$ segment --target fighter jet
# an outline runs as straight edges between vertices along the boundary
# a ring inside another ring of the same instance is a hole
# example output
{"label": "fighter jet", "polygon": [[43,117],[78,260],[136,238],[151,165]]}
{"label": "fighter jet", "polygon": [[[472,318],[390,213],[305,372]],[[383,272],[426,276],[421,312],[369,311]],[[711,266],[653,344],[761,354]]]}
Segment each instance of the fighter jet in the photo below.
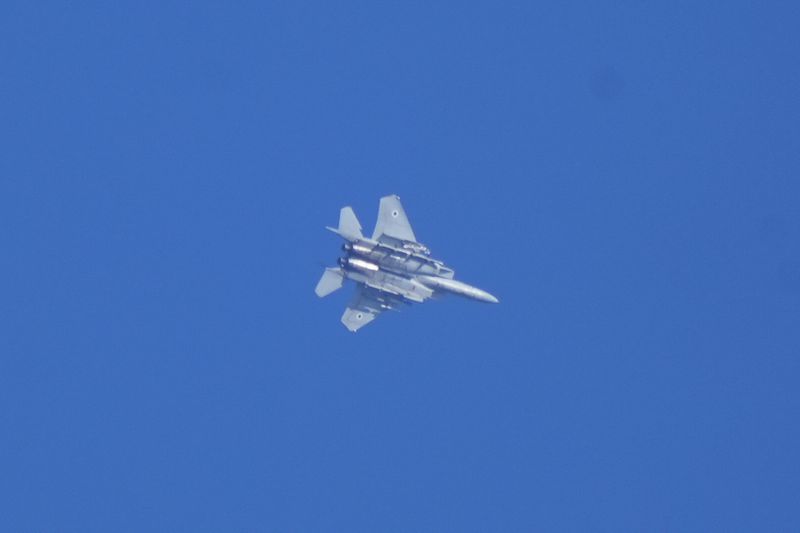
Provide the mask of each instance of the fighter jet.
{"label": "fighter jet", "polygon": [[382,312],[414,303],[421,303],[435,296],[450,293],[487,303],[499,303],[498,299],[487,292],[454,279],[454,271],[441,261],[432,258],[430,250],[417,240],[398,196],[390,195],[380,199],[377,223],[371,238],[362,235],[362,228],[352,208],[344,207],[340,211],[338,228],[326,227],[346,241],[342,246],[343,256],[338,259],[338,266],[326,268],[315,289],[316,294],[320,297],[325,297],[343,286],[345,279],[353,280],[357,285],[355,296],[342,315],[341,321],[349,331],[355,332],[372,321]]}

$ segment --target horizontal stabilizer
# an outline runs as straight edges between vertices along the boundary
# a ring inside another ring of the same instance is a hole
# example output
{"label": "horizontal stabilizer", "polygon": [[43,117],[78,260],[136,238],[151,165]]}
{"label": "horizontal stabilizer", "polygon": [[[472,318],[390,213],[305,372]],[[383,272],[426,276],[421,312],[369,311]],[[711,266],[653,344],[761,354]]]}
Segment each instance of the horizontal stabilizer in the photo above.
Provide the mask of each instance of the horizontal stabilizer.
{"label": "horizontal stabilizer", "polygon": [[326,268],[315,289],[317,296],[324,297],[342,287],[344,280],[344,276],[339,268]]}

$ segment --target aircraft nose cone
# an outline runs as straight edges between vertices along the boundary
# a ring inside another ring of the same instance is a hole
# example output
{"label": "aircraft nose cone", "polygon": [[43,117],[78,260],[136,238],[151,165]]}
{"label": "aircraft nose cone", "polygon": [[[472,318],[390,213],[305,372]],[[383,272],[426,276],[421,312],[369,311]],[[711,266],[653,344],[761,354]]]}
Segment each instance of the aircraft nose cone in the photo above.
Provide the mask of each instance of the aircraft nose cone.
{"label": "aircraft nose cone", "polygon": [[491,294],[487,292],[482,290],[478,290],[476,294],[477,298],[481,301],[495,304],[500,302],[496,297]]}

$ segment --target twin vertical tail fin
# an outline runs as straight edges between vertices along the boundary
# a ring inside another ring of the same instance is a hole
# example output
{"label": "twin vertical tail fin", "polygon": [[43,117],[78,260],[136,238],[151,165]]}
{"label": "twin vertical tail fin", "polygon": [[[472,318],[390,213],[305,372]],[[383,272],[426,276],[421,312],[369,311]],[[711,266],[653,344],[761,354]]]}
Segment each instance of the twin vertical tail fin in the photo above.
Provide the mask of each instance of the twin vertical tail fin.
{"label": "twin vertical tail fin", "polygon": [[339,224],[337,228],[326,227],[331,231],[338,234],[345,239],[349,241],[355,241],[363,239],[362,228],[352,208],[350,207],[345,207],[340,210]]}
{"label": "twin vertical tail fin", "polygon": [[397,195],[391,195],[380,198],[378,218],[372,238],[374,240],[381,240],[383,236],[410,242],[417,242],[416,238],[404,209]]}
{"label": "twin vertical tail fin", "polygon": [[363,239],[362,228],[352,208],[350,207],[345,207],[340,210],[339,229],[340,234],[351,240]]}

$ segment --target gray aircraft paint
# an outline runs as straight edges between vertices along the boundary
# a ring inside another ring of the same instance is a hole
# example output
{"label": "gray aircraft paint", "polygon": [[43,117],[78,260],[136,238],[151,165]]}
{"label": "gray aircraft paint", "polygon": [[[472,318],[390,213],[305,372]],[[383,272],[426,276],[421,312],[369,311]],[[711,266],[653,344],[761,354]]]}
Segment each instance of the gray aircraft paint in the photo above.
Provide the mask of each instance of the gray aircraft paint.
{"label": "gray aircraft paint", "polygon": [[367,239],[363,234],[361,226],[352,208],[347,206],[340,210],[339,224],[337,228],[326,227],[331,231],[341,236],[345,241],[342,247],[344,254],[338,261],[338,267],[327,267],[315,289],[317,295],[322,298],[341,288],[347,278],[358,284],[355,295],[340,320],[351,331],[356,331],[373,320],[383,311],[414,303],[421,303],[439,294],[448,293],[488,303],[499,303],[498,299],[486,291],[454,279],[454,272],[441,261],[431,258],[429,249],[417,241],[405,211],[397,195],[381,197],[377,222],[372,237]]}

